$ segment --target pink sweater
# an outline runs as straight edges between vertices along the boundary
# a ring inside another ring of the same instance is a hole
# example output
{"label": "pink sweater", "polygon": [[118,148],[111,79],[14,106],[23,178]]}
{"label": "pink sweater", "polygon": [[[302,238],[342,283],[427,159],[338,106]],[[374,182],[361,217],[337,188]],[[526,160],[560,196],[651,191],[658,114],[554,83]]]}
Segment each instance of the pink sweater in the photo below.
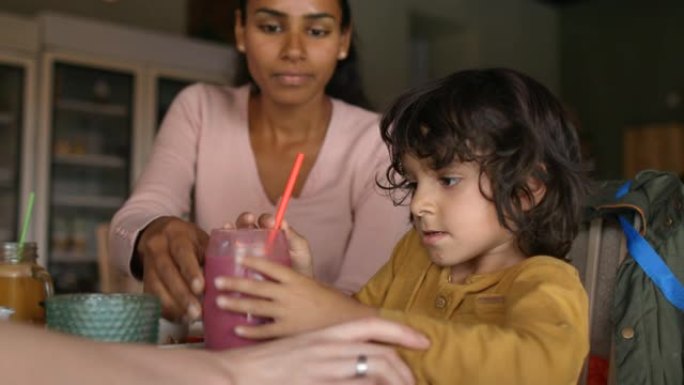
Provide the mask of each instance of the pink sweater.
{"label": "pink sweater", "polygon": [[[194,85],[181,92],[168,111],[156,140],[151,157],[130,198],[113,218],[110,233],[110,253],[120,268],[129,272],[134,243],[140,230],[157,217],[171,215],[187,218],[193,209],[196,224],[207,232],[235,219],[241,212],[250,211],[257,214],[275,211],[261,185],[249,139],[247,120],[248,87],[234,88],[203,85]],[[314,256],[314,271],[316,278],[345,291],[356,292],[388,259],[394,245],[408,228],[408,211],[406,207],[394,207],[386,193],[375,185],[375,177],[383,176],[388,160],[388,153],[379,135],[378,115],[334,99],[331,121],[318,157],[298,198],[291,198],[286,217],[289,223],[309,240]]]}

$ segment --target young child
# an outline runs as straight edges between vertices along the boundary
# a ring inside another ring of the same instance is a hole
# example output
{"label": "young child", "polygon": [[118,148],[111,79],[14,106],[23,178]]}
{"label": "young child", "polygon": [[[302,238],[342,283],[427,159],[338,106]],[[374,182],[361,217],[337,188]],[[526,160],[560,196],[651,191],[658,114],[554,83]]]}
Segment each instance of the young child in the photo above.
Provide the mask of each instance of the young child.
{"label": "young child", "polygon": [[[413,227],[396,246],[390,260],[355,297],[357,302],[317,283],[303,275],[260,259],[246,258],[243,264],[274,278],[275,282],[253,282],[226,278],[216,281],[218,287],[262,297],[257,299],[220,298],[217,303],[224,308],[274,318],[271,324],[235,329],[242,336],[261,338],[286,335],[354,318],[376,315],[405,323],[428,335],[432,346],[426,351],[400,350],[420,384],[576,384],[588,349],[588,307],[586,294],[575,269],[563,260],[577,231],[587,184],[581,163],[578,138],[560,103],[544,86],[524,75],[509,69],[465,70],[407,93],[396,101],[381,121],[382,134],[391,154],[392,163],[387,173],[390,189],[397,200],[409,199]],[[289,226],[285,226],[293,257],[300,266],[310,260],[304,241]],[[368,359],[368,369],[372,372],[373,359]],[[272,218],[261,222],[272,226]]]}

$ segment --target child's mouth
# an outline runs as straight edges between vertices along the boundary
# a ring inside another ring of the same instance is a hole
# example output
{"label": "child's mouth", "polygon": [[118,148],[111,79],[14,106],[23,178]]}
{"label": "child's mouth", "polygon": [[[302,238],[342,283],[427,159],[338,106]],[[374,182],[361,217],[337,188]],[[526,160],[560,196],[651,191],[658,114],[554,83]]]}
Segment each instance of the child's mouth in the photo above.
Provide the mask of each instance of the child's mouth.
{"label": "child's mouth", "polygon": [[440,240],[447,235],[447,233],[442,231],[423,231],[422,234],[422,239],[423,243],[430,245],[437,243]]}

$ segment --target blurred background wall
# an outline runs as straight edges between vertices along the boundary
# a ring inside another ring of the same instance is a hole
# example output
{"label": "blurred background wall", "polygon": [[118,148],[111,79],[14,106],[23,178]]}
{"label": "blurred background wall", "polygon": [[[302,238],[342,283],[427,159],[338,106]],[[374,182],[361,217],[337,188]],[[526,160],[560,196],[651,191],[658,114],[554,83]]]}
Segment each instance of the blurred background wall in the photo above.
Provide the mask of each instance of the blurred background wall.
{"label": "blurred background wall", "polygon": [[[684,30],[684,0],[660,0],[649,2],[633,0],[589,0],[560,9],[560,52],[561,94],[567,103],[574,108],[582,124],[582,133],[590,144],[599,176],[614,177],[633,173],[631,166],[623,170],[623,164],[638,158],[646,158],[645,164],[671,169],[682,175],[684,171],[684,145],[681,125],[684,121]],[[625,135],[636,138],[636,143],[631,145],[623,140]],[[671,133],[669,127],[676,127]]]}

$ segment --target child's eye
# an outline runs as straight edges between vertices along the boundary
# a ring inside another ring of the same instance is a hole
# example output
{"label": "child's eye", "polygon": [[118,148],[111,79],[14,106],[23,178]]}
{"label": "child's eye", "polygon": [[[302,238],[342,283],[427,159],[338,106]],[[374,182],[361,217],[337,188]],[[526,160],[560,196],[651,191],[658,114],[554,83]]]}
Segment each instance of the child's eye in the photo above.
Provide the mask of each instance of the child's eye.
{"label": "child's eye", "polygon": [[263,32],[270,34],[278,33],[283,31],[283,29],[281,25],[275,24],[265,23],[267,24],[263,24],[259,25],[259,29]]}
{"label": "child's eye", "polygon": [[456,177],[441,177],[440,179],[440,183],[444,186],[449,187],[453,186],[459,183],[461,179],[462,178]]}
{"label": "child's eye", "polygon": [[330,34],[330,31],[326,30],[328,29],[318,28],[310,28],[308,32],[310,36],[320,38],[320,37],[324,37]]}
{"label": "child's eye", "polygon": [[415,191],[417,186],[417,183],[412,181],[406,181],[404,184],[403,188],[406,190],[411,191]]}

